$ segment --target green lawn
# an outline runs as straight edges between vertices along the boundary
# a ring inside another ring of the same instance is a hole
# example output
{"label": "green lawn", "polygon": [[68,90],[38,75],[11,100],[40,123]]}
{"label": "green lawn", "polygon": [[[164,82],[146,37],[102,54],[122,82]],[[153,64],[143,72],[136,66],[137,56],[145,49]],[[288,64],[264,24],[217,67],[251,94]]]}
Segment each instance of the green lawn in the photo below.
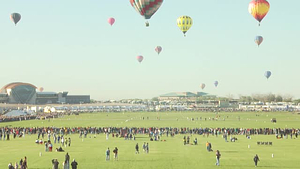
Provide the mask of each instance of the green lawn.
{"label": "green lawn", "polygon": [[[147,135],[138,135],[135,141],[109,137],[107,141],[104,134],[97,135],[96,138],[92,138],[81,139],[78,134],[66,136],[71,137],[72,141],[71,147],[64,148],[70,155],[72,160],[74,158],[78,161],[80,169],[117,168],[115,169],[128,168],[132,169],[169,168],[204,168],[206,169],[215,168],[215,150],[220,150],[221,154],[221,168],[235,169],[254,168],[253,158],[255,154],[258,154],[261,160],[259,163],[259,168],[299,168],[299,158],[297,154],[300,150],[299,139],[276,139],[274,135],[268,136],[252,136],[251,140],[243,136],[237,136],[237,142],[225,142],[222,137],[193,135],[191,141],[197,136],[199,145],[183,145],[183,135],[177,135],[173,137],[162,136],[165,142],[158,141],[150,142]],[[138,113],[96,113],[82,114],[78,116],[66,116],[62,118],[43,121],[38,120],[4,123],[0,123],[0,126],[55,126],[59,127],[66,126],[106,126],[165,127],[169,126],[176,127],[268,127],[279,127],[300,128],[300,115],[283,112],[279,112],[258,113],[259,117],[254,113],[246,113],[242,112],[236,113],[219,113],[221,120],[217,121],[208,120],[209,117],[215,118],[216,114],[212,113],[186,112],[144,113],[136,112]],[[45,152],[44,145],[35,145],[36,135],[26,135],[25,138],[18,138],[7,141],[0,141],[0,168],[7,168],[8,163],[18,161],[26,155],[28,158],[28,165],[30,169],[37,168],[52,168],[51,159],[58,158],[61,168],[65,153],[51,152]],[[112,160],[108,162],[105,161],[105,151],[109,146],[112,150],[116,145],[119,149],[119,161]],[[142,152],[142,146],[143,142],[148,142],[150,146],[150,153],[146,154]],[[256,145],[256,141],[273,141],[273,146],[260,145]],[[206,141],[211,142],[214,152],[207,152],[205,146]],[[140,146],[140,154],[135,154],[135,145],[138,142]],[[277,118],[278,123],[274,124],[269,121],[273,117]],[[202,120],[191,121],[190,118],[197,118],[202,117]],[[41,151],[43,156],[38,156]],[[159,115],[160,120],[156,120]],[[145,117],[145,121],[140,118]],[[240,121],[237,119],[240,115]],[[58,147],[57,143],[54,148]],[[146,120],[147,116],[150,120]],[[203,120],[207,117],[207,121]]]}

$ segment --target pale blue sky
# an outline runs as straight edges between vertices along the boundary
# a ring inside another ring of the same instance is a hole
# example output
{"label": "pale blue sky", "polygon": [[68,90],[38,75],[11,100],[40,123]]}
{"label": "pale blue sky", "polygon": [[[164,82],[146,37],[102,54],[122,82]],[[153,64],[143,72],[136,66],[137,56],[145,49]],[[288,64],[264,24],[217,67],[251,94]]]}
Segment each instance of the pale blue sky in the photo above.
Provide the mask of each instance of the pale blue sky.
{"label": "pale blue sky", "polygon": [[[0,47],[1,65],[0,86],[17,81],[32,83],[37,86],[43,86],[46,91],[67,91],[71,94],[90,94],[93,99],[151,98],[166,93],[184,91],[201,91],[200,84],[205,82],[206,86],[204,92],[221,96],[233,95],[238,96],[239,94],[248,95],[259,93],[290,94],[296,98],[300,97],[300,82],[299,77],[300,67],[299,42],[300,36],[299,11],[300,1],[292,0],[288,2],[269,0],[270,10],[259,28],[257,22],[248,12],[249,0],[164,0],[162,6],[150,20],[150,27],[145,27],[144,20],[134,9],[130,4],[129,0],[50,0],[46,1],[36,0],[0,0]],[[185,37],[176,25],[176,19],[183,14],[192,17],[194,24]],[[10,20],[9,15],[14,12],[22,14],[22,18],[16,27]],[[258,49],[253,39],[257,35],[264,36],[264,41]],[[158,45],[162,46],[163,50],[159,56],[155,53],[154,48]],[[116,21],[112,28],[107,22],[108,17],[114,17]],[[266,70],[273,71],[269,81],[263,76]],[[144,55],[144,60],[140,65],[136,59],[136,55]],[[219,85],[216,89],[213,84],[215,80],[219,80]]]}

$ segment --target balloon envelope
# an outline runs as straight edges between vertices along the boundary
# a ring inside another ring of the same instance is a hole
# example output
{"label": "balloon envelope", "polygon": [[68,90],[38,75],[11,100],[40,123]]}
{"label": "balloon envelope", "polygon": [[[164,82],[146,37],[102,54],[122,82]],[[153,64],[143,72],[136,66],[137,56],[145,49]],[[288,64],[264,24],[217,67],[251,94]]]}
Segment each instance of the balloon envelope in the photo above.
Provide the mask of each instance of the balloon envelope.
{"label": "balloon envelope", "polygon": [[202,90],[205,88],[205,84],[203,82],[200,86]]}
{"label": "balloon envelope", "polygon": [[249,13],[260,23],[267,14],[269,10],[270,6],[271,5],[267,2],[269,1],[263,0],[252,0],[249,4],[248,9]]}
{"label": "balloon envelope", "polygon": [[140,55],[136,57],[139,63],[140,61],[140,64],[143,60],[143,56]]}
{"label": "balloon envelope", "polygon": [[216,88],[218,85],[218,81],[215,81],[214,84]]}
{"label": "balloon envelope", "polygon": [[111,17],[112,18],[108,18],[108,22],[112,27],[113,23],[114,25],[115,19]]}
{"label": "balloon envelope", "polygon": [[263,39],[263,37],[261,36],[256,36],[255,38],[255,42],[258,46],[262,43]]}
{"label": "balloon envelope", "polygon": [[267,79],[271,76],[271,71],[266,71],[265,74],[264,74]]}
{"label": "balloon envelope", "polygon": [[154,14],[160,7],[163,2],[163,0],[130,0],[130,2],[134,9],[139,13],[146,19],[150,19]]}
{"label": "balloon envelope", "polygon": [[15,25],[20,21],[21,17],[22,16],[18,13],[13,13],[10,15],[10,19],[14,22]]}
{"label": "balloon envelope", "polygon": [[162,47],[161,46],[157,46],[155,49],[155,50],[159,55],[162,50]]}
{"label": "balloon envelope", "polygon": [[179,28],[183,33],[185,35],[186,33],[191,27],[193,23],[192,18],[188,16],[182,16],[178,18],[177,21],[177,25]]}
{"label": "balloon envelope", "polygon": [[41,92],[43,92],[44,88],[42,87],[40,87],[39,90]]}

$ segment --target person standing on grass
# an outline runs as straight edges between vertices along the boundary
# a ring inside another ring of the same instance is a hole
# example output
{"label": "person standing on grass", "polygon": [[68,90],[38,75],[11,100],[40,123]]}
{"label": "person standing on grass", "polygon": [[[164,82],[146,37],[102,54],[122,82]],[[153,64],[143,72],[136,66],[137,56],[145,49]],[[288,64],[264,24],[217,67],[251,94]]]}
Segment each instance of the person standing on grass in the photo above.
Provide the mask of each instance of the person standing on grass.
{"label": "person standing on grass", "polygon": [[106,153],[106,161],[109,161],[110,159],[110,150],[108,146],[108,150],[107,148],[105,155]]}
{"label": "person standing on grass", "polygon": [[19,166],[17,161],[15,164],[15,169],[19,169]]}
{"label": "person standing on grass", "polygon": [[114,155],[114,159],[117,160],[118,160],[118,148],[116,146],[115,149],[113,151]]}
{"label": "person standing on grass", "polygon": [[258,156],[257,153],[254,157],[254,160],[253,158],[255,165],[256,168],[257,166],[258,161],[260,161]]}
{"label": "person standing on grass", "polygon": [[71,144],[71,138],[69,137],[68,144],[69,148]]}
{"label": "person standing on grass", "polygon": [[53,159],[52,161],[53,167],[51,168],[55,169],[59,169],[58,168],[59,163],[57,159]]}
{"label": "person standing on grass", "polygon": [[61,136],[61,140],[62,148],[64,145],[64,138],[65,137]]}
{"label": "person standing on grass", "polygon": [[138,142],[135,147],[136,151],[136,154],[139,154],[139,149]]}
{"label": "person standing on grass", "polygon": [[147,142],[146,147],[146,152],[148,155],[149,151],[149,144]]}
{"label": "person standing on grass", "polygon": [[78,164],[75,160],[74,158],[71,164],[72,168],[73,169],[77,169],[77,166]]}
{"label": "person standing on grass", "polygon": [[65,165],[66,167],[64,168],[69,169],[69,165],[70,157],[68,153],[66,153],[65,158]]}
{"label": "person standing on grass", "polygon": [[216,165],[219,166],[220,164],[220,159],[221,155],[218,149],[216,152]]}
{"label": "person standing on grass", "polygon": [[22,168],[23,163],[23,159],[21,159],[19,163],[20,168]]}
{"label": "person standing on grass", "polygon": [[22,165],[22,169],[27,169],[28,168],[27,163],[27,157],[25,155]]}
{"label": "person standing on grass", "polygon": [[143,152],[147,151],[146,150],[146,142],[144,142],[143,147]]}

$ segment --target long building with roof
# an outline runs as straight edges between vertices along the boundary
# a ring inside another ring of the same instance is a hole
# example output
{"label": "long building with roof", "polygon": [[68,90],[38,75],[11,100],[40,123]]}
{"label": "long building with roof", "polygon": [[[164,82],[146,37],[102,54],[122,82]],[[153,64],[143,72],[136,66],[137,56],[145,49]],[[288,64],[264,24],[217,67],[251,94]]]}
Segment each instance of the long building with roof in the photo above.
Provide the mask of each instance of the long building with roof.
{"label": "long building with roof", "polygon": [[6,85],[1,88],[0,93],[0,103],[19,104],[53,104],[62,103],[73,104],[86,103],[90,103],[90,95],[68,95],[68,92],[39,92],[37,87],[29,83],[18,82],[14,82]]}
{"label": "long building with roof", "polygon": [[194,99],[198,97],[217,97],[214,95],[209,95],[208,93],[202,92],[174,92],[165,94],[159,96],[159,100],[172,100],[189,99]]}

